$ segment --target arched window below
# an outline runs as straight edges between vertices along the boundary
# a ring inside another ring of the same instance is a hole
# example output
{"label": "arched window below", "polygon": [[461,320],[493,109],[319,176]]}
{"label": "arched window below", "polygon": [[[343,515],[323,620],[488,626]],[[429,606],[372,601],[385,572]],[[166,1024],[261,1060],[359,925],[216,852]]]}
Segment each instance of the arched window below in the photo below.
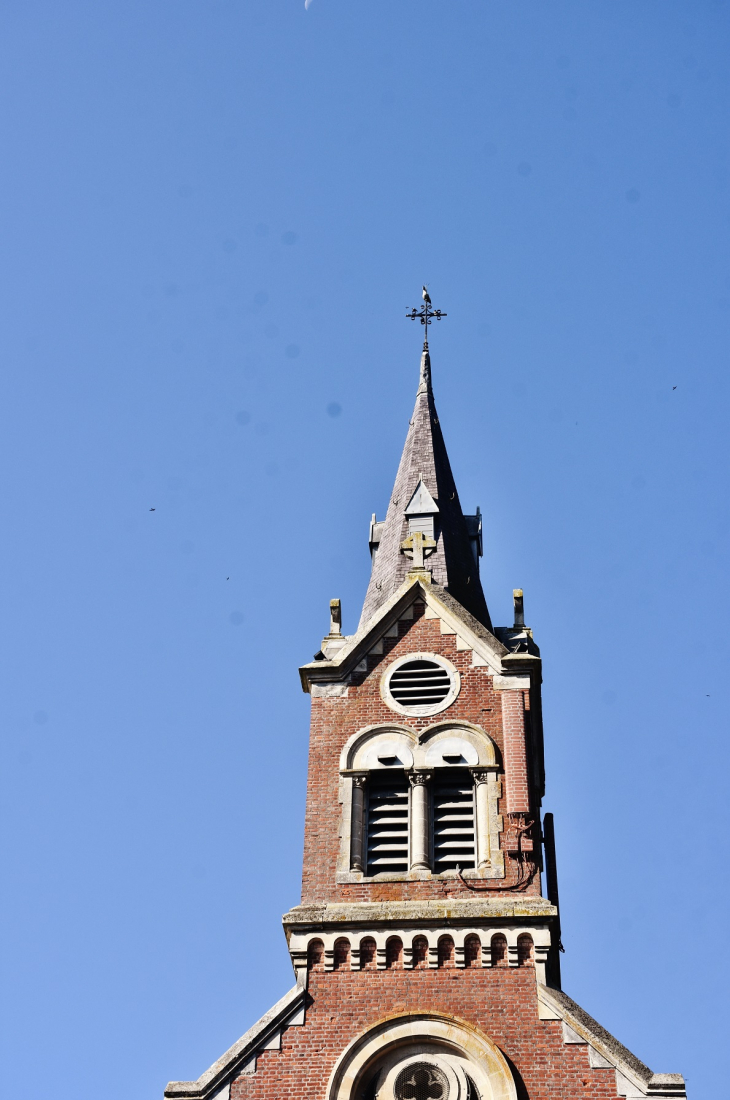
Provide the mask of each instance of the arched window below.
{"label": "arched window below", "polygon": [[386,944],[386,968],[391,969],[402,969],[403,965],[403,946],[400,937],[390,937]]}
{"label": "arched window below", "polygon": [[448,935],[443,935],[438,942],[438,966],[449,968],[455,966],[455,948],[453,938]]}
{"label": "arched window below", "polygon": [[428,942],[425,936],[417,936],[413,941],[413,968],[424,968],[428,967]]}
{"label": "arched window below", "polygon": [[482,955],[480,938],[476,934],[472,934],[466,937],[464,952],[464,963],[465,967],[480,967],[482,963],[481,953]]}
{"label": "arched window below", "polygon": [[523,934],[519,936],[517,943],[518,949],[518,965],[521,967],[530,967],[534,966],[534,947],[532,937],[528,934]]}
{"label": "arched window below", "polygon": [[432,785],[433,855],[435,873],[452,870],[458,866],[463,869],[476,867],[475,811],[474,780],[468,770],[456,769],[439,769]]}
{"label": "arched window below", "polygon": [[336,941],[334,948],[334,956],[333,965],[335,970],[344,969],[350,969],[350,943],[348,939],[341,938]]}
{"label": "arched window below", "polygon": [[367,937],[361,941],[360,948],[360,965],[362,970],[375,970],[377,966],[376,955],[376,941],[371,937]]}
{"label": "arched window below", "polygon": [[368,785],[367,814],[367,874],[371,876],[384,872],[407,872],[409,868],[409,785],[404,772],[373,772]]}
{"label": "arched window below", "polygon": [[307,959],[308,970],[318,970],[323,969],[324,963],[324,946],[321,940],[313,940],[308,944]]}
{"label": "arched window below", "polygon": [[492,967],[508,967],[508,954],[506,937],[500,933],[492,937],[491,944],[491,963]]}

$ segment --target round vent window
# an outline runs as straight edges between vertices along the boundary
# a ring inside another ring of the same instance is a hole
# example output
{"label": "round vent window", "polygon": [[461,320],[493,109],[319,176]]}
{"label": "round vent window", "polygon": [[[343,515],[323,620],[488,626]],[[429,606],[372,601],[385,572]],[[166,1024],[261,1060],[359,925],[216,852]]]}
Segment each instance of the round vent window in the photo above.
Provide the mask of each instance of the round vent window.
{"label": "round vent window", "polygon": [[460,684],[459,673],[450,662],[437,655],[420,653],[401,658],[393,663],[385,672],[381,686],[381,693],[388,706],[399,713],[420,716],[430,716],[447,708],[458,695]]}
{"label": "round vent window", "polygon": [[438,1066],[426,1063],[414,1063],[403,1070],[397,1078],[394,1091],[396,1100],[448,1100],[449,1089],[446,1076]]}
{"label": "round vent window", "polygon": [[422,659],[407,661],[392,673],[389,684],[392,697],[402,706],[429,706],[442,703],[449,693],[451,686],[451,677],[446,669],[432,661]]}

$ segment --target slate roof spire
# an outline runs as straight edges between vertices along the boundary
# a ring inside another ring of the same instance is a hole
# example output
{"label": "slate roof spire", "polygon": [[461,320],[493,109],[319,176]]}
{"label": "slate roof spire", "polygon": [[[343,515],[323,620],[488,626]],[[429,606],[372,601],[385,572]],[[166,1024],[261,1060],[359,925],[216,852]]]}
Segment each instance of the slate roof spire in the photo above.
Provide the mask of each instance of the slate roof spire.
{"label": "slate roof spire", "polygon": [[431,364],[427,338],[423,347],[416,401],[385,520],[381,524],[374,520],[370,530],[374,557],[371,576],[361,616],[361,626],[365,624],[404,581],[414,563],[402,550],[402,543],[415,531],[421,531],[437,543],[425,560],[423,565],[432,572],[432,580],[447,589],[474,617],[491,631],[491,623],[479,576],[478,559],[481,552],[481,516],[463,516],[435,406],[431,381]]}

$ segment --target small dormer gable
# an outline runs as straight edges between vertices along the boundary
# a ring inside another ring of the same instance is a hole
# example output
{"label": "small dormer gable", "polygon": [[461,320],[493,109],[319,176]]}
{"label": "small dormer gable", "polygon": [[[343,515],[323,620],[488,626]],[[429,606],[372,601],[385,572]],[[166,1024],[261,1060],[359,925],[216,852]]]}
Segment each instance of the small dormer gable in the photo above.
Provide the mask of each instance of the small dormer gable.
{"label": "small dormer gable", "polygon": [[409,517],[428,516],[433,516],[438,514],[439,510],[437,505],[422,478],[421,478],[412,496],[405,509],[405,515]]}

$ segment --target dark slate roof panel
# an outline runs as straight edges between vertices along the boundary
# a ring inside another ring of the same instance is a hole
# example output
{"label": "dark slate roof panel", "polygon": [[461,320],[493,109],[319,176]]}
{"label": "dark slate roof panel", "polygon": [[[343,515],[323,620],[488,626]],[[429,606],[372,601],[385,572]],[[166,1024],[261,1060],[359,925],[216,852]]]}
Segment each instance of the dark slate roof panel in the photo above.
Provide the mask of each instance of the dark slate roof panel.
{"label": "dark slate roof panel", "polygon": [[438,507],[436,548],[424,564],[432,571],[433,581],[446,589],[478,621],[491,630],[491,623],[473,554],[468,529],[460,504],[433,398],[429,350],[425,342],[421,362],[421,375],[414,409],[393,490],[384,522],[360,621],[361,625],[366,623],[403,582],[410,567],[410,561],[401,551],[401,545],[408,533],[408,523],[405,511],[421,480]]}

